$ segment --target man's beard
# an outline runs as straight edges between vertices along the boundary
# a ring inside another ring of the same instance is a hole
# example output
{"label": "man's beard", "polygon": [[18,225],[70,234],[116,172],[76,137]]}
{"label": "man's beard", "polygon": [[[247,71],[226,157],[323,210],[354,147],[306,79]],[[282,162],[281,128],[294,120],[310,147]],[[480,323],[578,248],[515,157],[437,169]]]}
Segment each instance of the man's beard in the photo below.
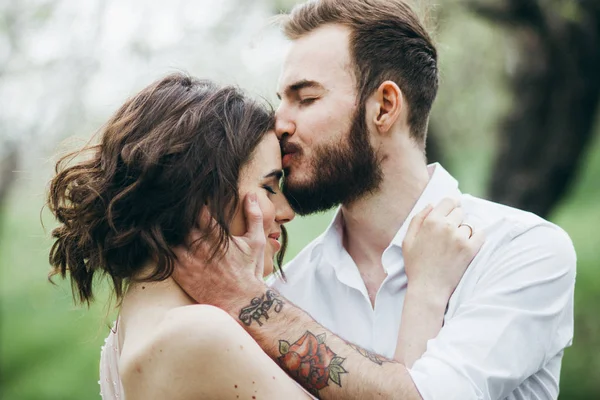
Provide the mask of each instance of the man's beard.
{"label": "man's beard", "polygon": [[312,175],[306,183],[290,184],[289,180],[284,179],[282,189],[294,211],[300,215],[306,215],[318,212],[324,212],[340,204],[348,205],[366,195],[375,192],[379,187],[383,177],[380,160],[369,140],[369,133],[367,128],[364,107],[360,107],[355,114],[351,127],[348,133],[339,143],[322,146],[314,149],[314,155],[309,170]]}

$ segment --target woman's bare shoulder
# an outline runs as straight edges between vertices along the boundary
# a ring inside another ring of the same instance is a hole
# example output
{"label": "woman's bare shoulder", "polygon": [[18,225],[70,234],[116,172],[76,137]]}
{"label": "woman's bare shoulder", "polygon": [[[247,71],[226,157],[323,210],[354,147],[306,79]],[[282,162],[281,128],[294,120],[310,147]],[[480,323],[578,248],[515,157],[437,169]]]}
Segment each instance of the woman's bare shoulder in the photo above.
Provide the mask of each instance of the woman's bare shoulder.
{"label": "woman's bare shoulder", "polygon": [[[182,393],[193,389],[193,383],[202,369],[205,361],[213,356],[215,351],[219,351],[220,346],[215,344],[222,343],[226,334],[232,330],[243,329],[224,311],[216,307],[205,305],[190,305],[174,308],[166,312],[162,320],[151,333],[144,338],[143,343],[136,343],[130,352],[124,347],[119,365],[120,373],[126,393],[139,392],[168,393],[169,398],[179,398],[175,392]],[[178,389],[176,382],[188,382]],[[144,398],[141,394],[132,398]]]}

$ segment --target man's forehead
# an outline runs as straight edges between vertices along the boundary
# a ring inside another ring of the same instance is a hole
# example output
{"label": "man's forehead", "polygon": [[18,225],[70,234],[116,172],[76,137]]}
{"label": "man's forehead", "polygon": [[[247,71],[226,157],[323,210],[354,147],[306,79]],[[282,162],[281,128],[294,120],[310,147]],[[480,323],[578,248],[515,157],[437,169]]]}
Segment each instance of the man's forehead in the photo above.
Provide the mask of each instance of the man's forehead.
{"label": "man's forehead", "polygon": [[337,35],[326,35],[325,43],[321,43],[319,32],[316,34],[311,34],[305,38],[303,37],[294,41],[290,47],[283,63],[278,83],[278,93],[281,93],[299,82],[306,81],[310,81],[317,82],[323,85],[341,74],[349,72],[350,59],[347,47],[339,41],[345,36]]}

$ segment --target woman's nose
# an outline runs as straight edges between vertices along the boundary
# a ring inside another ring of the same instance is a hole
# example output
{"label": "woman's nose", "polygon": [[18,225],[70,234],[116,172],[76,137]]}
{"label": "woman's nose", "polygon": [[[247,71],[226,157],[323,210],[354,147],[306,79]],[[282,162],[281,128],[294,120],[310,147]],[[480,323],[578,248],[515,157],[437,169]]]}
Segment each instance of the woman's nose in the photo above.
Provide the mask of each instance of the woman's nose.
{"label": "woman's nose", "polygon": [[282,200],[279,205],[277,211],[276,217],[276,221],[280,224],[284,224],[289,222],[293,220],[295,216],[295,212],[293,210],[290,206],[286,198],[282,196]]}

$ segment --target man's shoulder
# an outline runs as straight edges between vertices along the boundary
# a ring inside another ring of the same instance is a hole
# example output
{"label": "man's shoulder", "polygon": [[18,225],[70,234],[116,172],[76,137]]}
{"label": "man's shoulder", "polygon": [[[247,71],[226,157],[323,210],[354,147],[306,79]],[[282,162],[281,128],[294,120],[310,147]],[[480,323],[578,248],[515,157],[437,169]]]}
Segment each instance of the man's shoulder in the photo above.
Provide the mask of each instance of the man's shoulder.
{"label": "man's shoulder", "polygon": [[514,238],[534,228],[543,226],[551,230],[564,233],[564,231],[557,225],[533,213],[470,195],[464,194],[461,200],[462,205],[466,212],[467,216],[467,221],[474,224],[483,229],[492,231],[497,228],[504,227],[509,238]]}
{"label": "man's shoulder", "polygon": [[[557,225],[536,215],[536,214],[469,195],[464,195],[462,203],[467,213],[467,220],[476,227],[485,231],[487,239],[481,252],[490,254],[494,259],[512,261],[498,264],[502,269],[497,273],[508,276],[517,272],[511,267],[520,268],[522,273],[527,273],[536,270],[535,261],[549,260],[541,264],[539,276],[544,277],[554,272],[567,276],[573,276],[576,268],[576,255],[573,243],[567,232]],[[518,260],[528,263],[528,267],[521,267]],[[494,268],[488,266],[487,271],[492,273]]]}

